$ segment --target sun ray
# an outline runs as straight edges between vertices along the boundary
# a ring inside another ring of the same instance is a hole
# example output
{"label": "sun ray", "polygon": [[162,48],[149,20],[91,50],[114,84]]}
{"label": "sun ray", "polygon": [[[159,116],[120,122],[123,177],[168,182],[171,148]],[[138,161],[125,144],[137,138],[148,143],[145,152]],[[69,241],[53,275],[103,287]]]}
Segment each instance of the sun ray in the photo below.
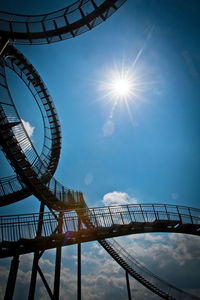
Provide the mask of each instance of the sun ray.
{"label": "sun ray", "polygon": [[141,101],[142,103],[147,99],[144,96],[147,90],[156,83],[151,80],[147,80],[147,71],[142,70],[141,65],[138,64],[144,52],[147,45],[148,41],[151,37],[154,30],[154,26],[152,26],[149,31],[145,40],[142,46],[139,50],[135,58],[132,62],[126,65],[123,59],[122,63],[120,68],[115,62],[113,69],[108,71],[106,74],[106,81],[101,81],[99,84],[99,89],[104,92],[101,98],[109,100],[107,101],[112,102],[111,111],[108,118],[113,118],[114,113],[119,105],[121,108],[125,104],[131,123],[135,127],[137,122],[133,119],[132,103],[136,109]]}

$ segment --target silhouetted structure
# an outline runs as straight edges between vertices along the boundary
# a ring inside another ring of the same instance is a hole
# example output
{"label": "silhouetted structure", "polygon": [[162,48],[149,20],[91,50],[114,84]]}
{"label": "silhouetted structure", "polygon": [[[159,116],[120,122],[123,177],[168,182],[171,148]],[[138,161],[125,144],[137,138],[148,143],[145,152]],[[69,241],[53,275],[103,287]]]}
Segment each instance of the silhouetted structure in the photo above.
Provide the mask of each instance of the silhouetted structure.
{"label": "silhouetted structure", "polygon": [[[17,175],[4,178],[0,181],[0,205],[3,206],[24,199],[32,194],[41,201],[40,213],[36,214],[1,217],[0,230],[1,234],[0,241],[1,248],[0,253],[0,258],[13,256],[4,299],[12,299],[17,275],[20,255],[27,253],[34,252],[32,272],[29,293],[29,300],[34,298],[37,274],[39,274],[51,299],[59,299],[59,294],[61,259],[61,247],[66,245],[78,244],[78,250],[78,299],[81,299],[81,243],[90,241],[97,240],[104,248],[126,272],[126,276],[129,300],[131,297],[128,277],[128,273],[153,292],[165,299],[194,299],[197,298],[176,288],[157,277],[142,266],[133,258],[115,241],[110,242],[104,239],[130,234],[149,232],[175,232],[199,235],[200,231],[200,211],[188,207],[168,205],[134,205],[98,208],[88,209],[81,192],[68,189],[61,184],[53,177],[59,161],[61,145],[61,130],[55,107],[48,91],[38,72],[19,50],[11,44],[36,44],[51,43],[76,36],[95,27],[110,16],[123,4],[126,0],[81,0],[61,10],[48,14],[37,16],[30,16],[18,15],[0,12],[0,129],[1,147],[6,156]],[[41,112],[44,126],[44,139],[42,153],[38,154],[25,129],[10,93],[6,78],[5,67],[12,69],[23,81],[31,92]],[[54,287],[52,291],[39,265],[39,261],[45,251],[51,248],[56,248]],[[45,205],[50,209],[49,213],[44,212]]]}

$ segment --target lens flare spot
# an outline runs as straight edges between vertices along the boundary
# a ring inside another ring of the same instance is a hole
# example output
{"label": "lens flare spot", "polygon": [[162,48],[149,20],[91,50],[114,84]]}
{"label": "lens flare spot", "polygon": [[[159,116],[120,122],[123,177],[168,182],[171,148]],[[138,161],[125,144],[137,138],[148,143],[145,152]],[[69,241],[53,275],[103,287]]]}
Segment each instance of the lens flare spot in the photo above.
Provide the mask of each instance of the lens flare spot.
{"label": "lens flare spot", "polygon": [[111,136],[113,134],[114,130],[114,122],[110,120],[109,120],[104,124],[103,129],[103,135],[106,136]]}

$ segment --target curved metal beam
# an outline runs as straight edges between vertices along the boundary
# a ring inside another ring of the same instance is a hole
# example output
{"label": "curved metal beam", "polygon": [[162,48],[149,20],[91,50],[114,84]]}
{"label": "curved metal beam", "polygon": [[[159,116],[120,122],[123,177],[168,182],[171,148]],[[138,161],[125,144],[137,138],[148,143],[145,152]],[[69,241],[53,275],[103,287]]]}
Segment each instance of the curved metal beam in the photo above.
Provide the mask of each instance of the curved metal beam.
{"label": "curved metal beam", "polygon": [[[44,127],[44,139],[42,151],[40,157],[40,161],[37,157],[34,162],[34,168],[41,169],[41,161],[45,165],[47,172],[46,171],[40,179],[44,182],[48,182],[55,172],[59,161],[61,145],[61,136],[60,125],[54,104],[48,91],[44,83],[38,73],[32,65],[24,56],[22,53],[12,46],[10,44],[4,51],[3,55],[6,66],[15,72],[24,82],[33,96],[38,106],[41,113]],[[20,200],[31,195],[32,194],[17,176],[9,176],[11,177],[4,178],[0,180],[0,206],[6,205]],[[7,91],[8,96],[6,102],[5,99],[0,99],[1,106],[6,113],[8,119],[11,113],[13,117],[13,110],[16,110],[14,103],[11,98],[9,102],[9,91]],[[25,135],[21,120],[17,123],[9,122],[7,125],[16,132],[18,137],[24,134]],[[0,87],[5,96],[6,82],[4,82],[4,87]],[[30,148],[33,147],[31,140],[29,140]],[[5,131],[5,126],[2,124],[1,129]],[[16,118],[20,119],[16,112]],[[25,141],[21,145],[25,145]],[[18,127],[21,127],[20,132]],[[4,77],[6,81],[5,75]]]}
{"label": "curved metal beam", "polygon": [[[62,245],[62,246],[97,240],[99,241],[107,238],[111,238],[125,235],[152,232],[170,232],[190,234],[200,236],[200,210],[182,206],[155,204],[148,204],[134,205],[129,205],[105,207],[94,208],[85,210],[76,208],[76,212],[63,211],[62,222],[62,230],[59,234],[55,233],[58,225],[59,213],[56,211],[54,216],[50,213],[43,213],[42,234],[40,238],[37,237],[35,228],[37,228],[39,220],[39,214],[34,214],[0,217],[0,231],[2,235],[0,242],[4,250],[0,253],[0,257],[10,256],[15,252],[19,251],[20,254],[52,248]],[[80,216],[81,218],[80,230],[78,231]],[[88,220],[89,215],[90,225]]]}
{"label": "curved metal beam", "polygon": [[48,14],[40,15],[20,15],[3,12],[0,12],[0,36],[8,38],[14,43],[21,44],[42,44],[55,42],[71,38],[90,30],[104,21],[114,13],[126,0],[101,0],[96,3],[95,0],[81,0],[73,2],[73,4],[63,9]]}
{"label": "curved metal beam", "polygon": [[164,299],[168,299],[172,300],[179,299],[191,300],[200,299],[200,298],[190,294],[176,287],[164,280],[154,274],[142,265],[134,258],[121,246],[113,239],[109,240],[98,241],[101,245],[111,256],[119,265],[135,279],[141,283],[144,286],[159,296]]}

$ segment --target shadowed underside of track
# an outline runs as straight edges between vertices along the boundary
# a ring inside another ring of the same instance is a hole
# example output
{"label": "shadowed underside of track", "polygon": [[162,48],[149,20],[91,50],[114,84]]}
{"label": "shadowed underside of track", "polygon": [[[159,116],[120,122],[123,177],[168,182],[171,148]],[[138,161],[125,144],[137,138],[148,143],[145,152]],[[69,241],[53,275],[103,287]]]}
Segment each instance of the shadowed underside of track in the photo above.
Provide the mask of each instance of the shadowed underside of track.
{"label": "shadowed underside of track", "polygon": [[[119,225],[117,224],[109,227],[103,228],[87,229],[83,229],[79,231],[72,231],[66,232],[61,234],[53,233],[49,236],[36,237],[33,239],[25,238],[21,238],[19,241],[15,242],[5,240],[0,243],[0,258],[5,257],[12,256],[18,254],[24,254],[33,252],[37,250],[43,250],[55,248],[61,246],[67,246],[75,244],[93,241],[100,240],[133,234],[158,232],[179,233],[198,235],[199,237],[200,233],[198,230],[200,226],[184,224],[185,225],[180,224],[177,222],[162,222],[162,219],[160,222],[150,223],[131,223],[127,225]],[[67,233],[67,243],[65,244],[65,239]],[[179,225],[178,227],[175,227],[174,224]]]}

